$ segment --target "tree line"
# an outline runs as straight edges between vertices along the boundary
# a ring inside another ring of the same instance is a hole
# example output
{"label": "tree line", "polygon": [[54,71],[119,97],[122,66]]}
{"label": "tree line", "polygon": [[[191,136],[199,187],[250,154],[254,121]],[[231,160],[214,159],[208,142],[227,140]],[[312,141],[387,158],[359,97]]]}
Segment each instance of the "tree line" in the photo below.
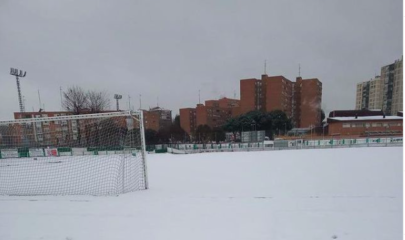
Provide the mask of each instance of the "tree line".
{"label": "tree line", "polygon": [[255,131],[264,130],[267,136],[272,138],[276,135],[284,134],[288,131],[292,129],[293,125],[292,122],[284,112],[279,110],[269,112],[253,111],[230,119],[222,126],[216,128],[212,128],[207,125],[199,125],[190,137],[181,127],[179,114],[176,116],[171,126],[167,128],[162,128],[157,131],[148,128],[145,132],[146,143],[151,145],[154,144],[172,143],[183,142],[191,142],[189,141],[200,143],[215,142],[217,143],[225,140],[227,131],[234,134],[234,136],[239,135],[244,131]]}
{"label": "tree line", "polygon": [[[236,135],[244,131],[256,131],[263,130],[270,139],[273,139],[275,135],[285,134],[294,127],[290,118],[281,110],[275,110],[270,112],[254,111],[229,119],[223,126],[212,128],[207,125],[199,125],[194,132],[190,136],[181,128],[179,115],[176,116],[170,126],[162,128],[157,131],[150,129],[145,129],[145,138],[147,144],[158,144],[167,143],[188,142],[192,141],[204,143],[209,142],[216,142],[225,141],[225,132],[230,132]],[[67,89],[63,94],[64,97],[62,102],[64,109],[75,114],[94,113],[99,113],[106,110],[110,107],[110,100],[107,93],[103,91],[86,91],[79,86],[74,86]],[[325,117],[324,111],[322,111],[322,121]]]}

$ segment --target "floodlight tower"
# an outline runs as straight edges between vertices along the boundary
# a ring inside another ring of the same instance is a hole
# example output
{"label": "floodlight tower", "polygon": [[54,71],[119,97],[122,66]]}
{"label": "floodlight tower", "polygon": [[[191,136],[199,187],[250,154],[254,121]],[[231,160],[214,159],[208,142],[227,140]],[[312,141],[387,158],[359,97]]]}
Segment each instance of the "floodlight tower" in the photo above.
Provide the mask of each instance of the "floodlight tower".
{"label": "floodlight tower", "polygon": [[122,95],[116,94],[114,95],[114,99],[116,99],[117,112],[118,110],[119,112],[119,100],[122,99]]}
{"label": "floodlight tower", "polygon": [[20,108],[20,112],[25,112],[25,108],[22,99],[21,91],[19,78],[22,78],[26,76],[26,71],[19,70],[14,68],[11,68],[10,71],[10,75],[12,75],[16,77],[17,88],[18,92],[19,104]]}

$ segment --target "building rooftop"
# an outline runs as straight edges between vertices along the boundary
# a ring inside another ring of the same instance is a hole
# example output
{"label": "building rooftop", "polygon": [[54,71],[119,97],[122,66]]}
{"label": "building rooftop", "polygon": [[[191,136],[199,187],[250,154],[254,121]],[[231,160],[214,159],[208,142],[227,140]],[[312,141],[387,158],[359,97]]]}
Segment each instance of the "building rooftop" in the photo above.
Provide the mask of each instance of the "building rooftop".
{"label": "building rooftop", "polygon": [[404,117],[396,116],[385,116],[385,119],[384,116],[362,116],[360,117],[336,117],[328,118],[328,120],[341,121],[353,121],[376,120],[402,120],[403,118]]}
{"label": "building rooftop", "polygon": [[372,109],[370,110],[335,110],[330,112],[329,114],[329,118],[336,117],[354,117],[357,115],[358,117],[371,116],[382,116],[384,115],[383,111],[380,110],[382,109]]}

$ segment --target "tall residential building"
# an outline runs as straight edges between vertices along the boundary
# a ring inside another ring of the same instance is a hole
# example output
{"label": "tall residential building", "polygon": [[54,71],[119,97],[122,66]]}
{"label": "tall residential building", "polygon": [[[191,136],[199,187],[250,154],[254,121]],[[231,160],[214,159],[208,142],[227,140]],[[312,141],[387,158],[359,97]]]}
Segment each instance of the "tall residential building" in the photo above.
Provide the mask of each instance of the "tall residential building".
{"label": "tall residential building", "polygon": [[180,116],[180,125],[182,129],[190,135],[195,131],[197,127],[196,121],[197,116],[196,115],[196,108],[183,108],[179,110]]}
{"label": "tall residential building", "polygon": [[293,94],[294,90],[294,83],[283,76],[272,76],[262,75],[263,89],[263,111],[269,112],[275,110],[281,110],[285,112],[287,116],[291,118],[294,114],[294,110],[293,106],[294,98]]}
{"label": "tall residential building", "polygon": [[383,86],[383,91],[382,108],[386,114],[395,115],[399,111],[403,111],[403,77],[402,72],[403,58],[399,59],[401,60],[397,60],[393,63],[389,65],[385,66],[381,68],[381,79]]}
{"label": "tall residential building", "polygon": [[371,79],[368,81],[357,84],[356,95],[356,110],[369,109],[381,109],[382,107],[383,85],[380,76],[376,76],[375,78]]}
{"label": "tall residential building", "polygon": [[383,109],[384,113],[388,115],[396,115],[398,111],[403,111],[403,82],[402,65],[403,59],[401,58],[400,60],[396,60],[393,64],[388,65],[381,68],[381,76],[377,76],[371,80],[357,84],[356,93],[356,110],[367,109]]}
{"label": "tall residential building", "polygon": [[252,78],[254,79],[244,79],[240,80],[240,113],[246,113],[252,111],[258,110],[262,110],[263,99],[262,82],[261,80]]}
{"label": "tall residential building", "polygon": [[283,110],[289,118],[291,118],[295,126],[299,128],[314,126],[319,126],[321,123],[321,111],[322,89],[322,83],[317,79],[303,79],[299,76],[296,82],[293,82],[283,76],[272,76],[262,75],[260,79],[241,79],[240,84],[241,100],[240,115],[255,110],[259,110],[267,112],[275,110]]}
{"label": "tall residential building", "polygon": [[294,116],[296,125],[297,127],[302,128],[320,126],[322,121],[321,117],[322,89],[322,84],[317,78],[307,79],[302,79],[301,77],[297,77],[295,84],[295,97],[294,95],[295,103],[295,112]]}

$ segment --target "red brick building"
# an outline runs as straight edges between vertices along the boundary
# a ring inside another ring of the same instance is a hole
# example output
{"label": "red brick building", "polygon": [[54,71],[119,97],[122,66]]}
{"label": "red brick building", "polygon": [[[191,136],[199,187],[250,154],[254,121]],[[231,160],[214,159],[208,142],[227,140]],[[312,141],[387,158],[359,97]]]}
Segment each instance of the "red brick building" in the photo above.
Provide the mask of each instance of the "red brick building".
{"label": "red brick building", "polygon": [[190,135],[196,130],[197,125],[196,121],[197,123],[196,117],[197,119],[196,112],[196,108],[183,108],[179,110],[180,116],[180,125],[182,129]]}
{"label": "red brick building", "polygon": [[262,84],[261,80],[252,78],[254,79],[244,79],[240,80],[240,114],[243,114],[251,111],[258,110],[262,110],[263,95],[262,90]]}
{"label": "red brick building", "polygon": [[321,125],[321,113],[322,91],[322,84],[317,78],[309,79],[303,79],[300,77],[298,77],[295,83],[295,94],[294,98],[295,100],[295,109],[294,120],[295,124],[299,127],[315,127]]}
{"label": "red brick building", "polygon": [[159,122],[160,116],[158,112],[153,112],[145,110],[141,110],[143,111],[144,124],[144,128],[147,129],[151,129],[155,131],[158,131],[160,127]]}
{"label": "red brick building", "polygon": [[266,75],[262,75],[263,89],[263,101],[264,99],[263,109],[268,112],[275,110],[281,110],[286,113],[288,117],[292,117],[294,109],[293,108],[293,99],[294,83],[282,76],[272,76],[270,77]]}
{"label": "red brick building", "polygon": [[355,136],[359,137],[378,136],[401,136],[403,133],[403,117],[399,116],[358,116],[356,117],[332,117],[327,119],[328,127],[328,134],[334,136]]}
{"label": "red brick building", "polygon": [[171,110],[164,109],[159,107],[153,107],[155,108],[151,108],[148,110],[143,110],[144,121],[144,125],[145,129],[151,129],[157,131],[162,128],[166,128],[170,126],[172,122]]}
{"label": "red brick building", "polygon": [[205,101],[205,106],[202,104],[198,104],[196,108],[197,122],[197,127],[200,125],[207,125],[213,128],[219,127],[225,124],[227,120],[233,116],[233,109],[239,108],[239,100],[226,98],[222,98],[218,100],[209,100]]}
{"label": "red brick building", "polygon": [[209,100],[205,101],[205,105],[203,104],[197,104],[196,108],[188,108],[180,109],[180,122],[181,126],[188,134],[192,134],[196,130],[199,125],[207,125],[213,128],[219,127],[226,123],[226,121],[236,114],[239,110],[240,105],[240,100],[227,98],[222,98],[218,100]]}
{"label": "red brick building", "polygon": [[299,128],[321,125],[321,112],[322,90],[322,83],[317,79],[303,79],[299,76],[296,82],[293,82],[283,76],[274,76],[262,75],[260,79],[244,79],[240,80],[240,92],[241,96],[240,107],[238,114],[244,114],[250,111],[259,110],[267,112],[275,110],[281,110],[285,112],[289,118],[291,118],[295,126]]}

